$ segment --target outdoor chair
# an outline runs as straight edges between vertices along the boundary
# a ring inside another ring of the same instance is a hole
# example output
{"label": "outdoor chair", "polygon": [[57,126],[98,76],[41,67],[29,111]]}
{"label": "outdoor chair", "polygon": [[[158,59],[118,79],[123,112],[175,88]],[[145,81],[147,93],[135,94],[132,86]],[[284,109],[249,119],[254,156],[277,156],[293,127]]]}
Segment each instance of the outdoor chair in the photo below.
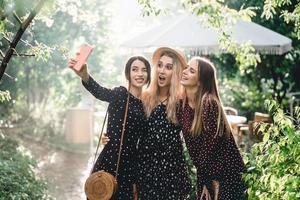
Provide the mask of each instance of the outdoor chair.
{"label": "outdoor chair", "polygon": [[263,135],[261,131],[259,130],[260,128],[260,124],[263,123],[271,123],[272,121],[272,119],[270,115],[264,113],[256,112],[255,111],[253,121],[249,121],[249,130],[250,136],[258,141],[262,141]]}
{"label": "outdoor chair", "polygon": [[[241,131],[243,127],[247,127],[248,130],[248,124],[246,123],[235,123],[233,124],[231,123],[232,132],[235,139],[237,145],[240,146],[243,142],[243,136],[244,136],[242,131]],[[239,117],[244,117],[242,116],[238,116],[238,110],[232,107],[224,107],[225,114],[227,115],[231,115]]]}
{"label": "outdoor chair", "polygon": [[238,113],[237,109],[236,109],[232,107],[224,107],[225,114],[228,115],[238,115]]}

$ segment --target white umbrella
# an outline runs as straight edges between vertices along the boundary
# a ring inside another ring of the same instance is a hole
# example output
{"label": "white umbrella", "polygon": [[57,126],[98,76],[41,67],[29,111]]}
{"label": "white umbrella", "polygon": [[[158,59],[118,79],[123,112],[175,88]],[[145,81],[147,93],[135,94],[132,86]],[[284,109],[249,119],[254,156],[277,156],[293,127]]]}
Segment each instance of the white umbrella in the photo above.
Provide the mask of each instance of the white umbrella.
{"label": "white umbrella", "polygon": [[[164,46],[168,46],[184,48],[185,50],[194,52],[194,54],[206,55],[212,53],[225,52],[219,48],[218,40],[219,36],[216,31],[205,27],[201,24],[200,18],[192,15],[183,15],[172,19],[171,19],[162,24],[147,31],[123,43],[121,46],[131,48],[144,48]],[[266,54],[276,54],[280,55],[292,49],[291,43],[292,43],[291,39],[262,26],[252,22],[240,21],[232,27],[232,36],[234,40],[241,44],[242,43],[249,42],[258,52]]]}

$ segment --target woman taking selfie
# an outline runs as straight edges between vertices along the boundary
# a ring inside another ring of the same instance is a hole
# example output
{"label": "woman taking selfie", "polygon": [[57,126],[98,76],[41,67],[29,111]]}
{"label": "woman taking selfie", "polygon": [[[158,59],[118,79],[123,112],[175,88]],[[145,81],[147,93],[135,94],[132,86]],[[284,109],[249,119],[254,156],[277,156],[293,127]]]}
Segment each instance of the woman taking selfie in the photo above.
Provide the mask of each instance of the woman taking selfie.
{"label": "woman taking selfie", "polygon": [[[125,76],[129,84],[128,89],[122,86],[110,89],[101,86],[89,75],[86,63],[83,65],[80,71],[74,70],[78,76],[82,78],[82,83],[87,90],[99,100],[108,102],[108,113],[107,136],[110,141],[105,146],[98,158],[93,168],[92,172],[103,170],[115,176],[116,172],[118,153],[120,144],[122,127],[127,100],[129,100],[128,106],[128,110],[121,155],[117,179],[118,185],[117,190],[113,198],[116,200],[126,200],[133,199],[133,185],[135,182],[135,166],[137,153],[136,148],[137,143],[144,131],[146,118],[144,112],[142,101],[140,99],[143,86],[150,83],[150,64],[143,56],[132,56],[127,62],[125,68]],[[69,62],[69,67],[73,69],[74,65],[76,64],[76,60],[72,59]]]}

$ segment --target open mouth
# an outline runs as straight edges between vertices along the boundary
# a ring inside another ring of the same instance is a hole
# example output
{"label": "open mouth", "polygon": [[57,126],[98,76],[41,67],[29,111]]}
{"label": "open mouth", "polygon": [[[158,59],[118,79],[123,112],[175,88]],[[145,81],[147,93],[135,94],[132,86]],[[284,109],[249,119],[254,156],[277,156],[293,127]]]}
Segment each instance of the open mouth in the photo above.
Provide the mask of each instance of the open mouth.
{"label": "open mouth", "polygon": [[159,81],[163,81],[166,80],[166,77],[165,77],[161,75],[159,77]]}

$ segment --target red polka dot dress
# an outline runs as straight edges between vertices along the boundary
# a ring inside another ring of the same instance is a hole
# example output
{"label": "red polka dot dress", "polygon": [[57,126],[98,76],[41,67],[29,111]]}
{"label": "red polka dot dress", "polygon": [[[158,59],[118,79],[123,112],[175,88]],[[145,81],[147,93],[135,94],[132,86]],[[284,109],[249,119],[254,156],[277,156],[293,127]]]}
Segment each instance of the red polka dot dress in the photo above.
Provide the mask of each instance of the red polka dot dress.
{"label": "red polka dot dress", "polygon": [[245,171],[245,166],[239,151],[231,134],[229,138],[222,136],[216,136],[217,129],[218,107],[216,101],[208,102],[208,99],[204,99],[202,119],[203,127],[203,132],[197,136],[192,136],[190,132],[195,111],[187,103],[184,107],[180,106],[178,114],[178,118],[179,122],[182,126],[183,135],[191,158],[197,170],[198,199],[200,200],[201,191],[204,185],[211,189],[212,180],[216,180],[220,182],[219,195],[219,200],[240,200],[247,199],[246,187],[241,178],[241,173]]}

